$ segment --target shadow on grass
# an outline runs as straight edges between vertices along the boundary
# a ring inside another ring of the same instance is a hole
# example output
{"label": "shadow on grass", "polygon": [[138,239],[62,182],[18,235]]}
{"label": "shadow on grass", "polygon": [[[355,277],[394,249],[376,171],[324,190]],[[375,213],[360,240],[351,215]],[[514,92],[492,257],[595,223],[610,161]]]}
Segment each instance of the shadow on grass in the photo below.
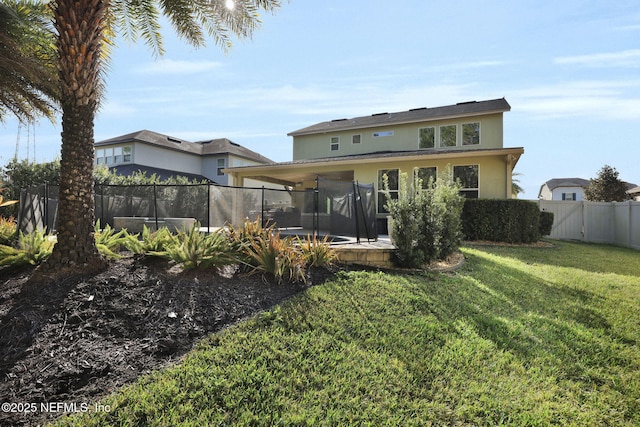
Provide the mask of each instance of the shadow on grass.
{"label": "shadow on grass", "polygon": [[447,280],[442,284],[425,290],[431,299],[436,299],[435,309],[439,318],[453,328],[460,322],[470,326],[481,337],[494,343],[497,348],[515,354],[526,367],[544,360],[557,367],[559,377],[599,384],[606,380],[596,372],[604,372],[614,367],[623,368],[631,363],[619,351],[621,346],[638,345],[637,338],[624,335],[614,328],[609,320],[600,309],[606,298],[584,289],[578,289],[552,283],[523,271],[482,256],[470,255],[464,270],[457,276]]}
{"label": "shadow on grass", "polygon": [[608,273],[640,277],[640,251],[611,245],[552,240],[553,247],[499,246],[476,246],[471,243],[466,246],[478,249],[491,254],[513,258],[529,264],[543,264],[561,267],[573,268],[596,273]]}

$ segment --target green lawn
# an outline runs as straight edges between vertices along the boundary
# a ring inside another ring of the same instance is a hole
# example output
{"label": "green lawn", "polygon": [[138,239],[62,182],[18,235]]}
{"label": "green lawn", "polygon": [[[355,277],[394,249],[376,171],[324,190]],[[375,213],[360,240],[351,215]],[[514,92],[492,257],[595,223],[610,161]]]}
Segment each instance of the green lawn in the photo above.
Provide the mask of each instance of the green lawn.
{"label": "green lawn", "polygon": [[463,247],[467,262],[456,274],[409,275],[368,272],[341,273],[335,281],[314,287],[278,308],[208,338],[181,364],[146,377],[103,402],[110,405],[111,412],[61,420],[60,425],[133,425],[184,426],[221,425],[510,425],[517,426],[576,425],[640,425],[640,252],[608,246],[558,242],[556,248]]}

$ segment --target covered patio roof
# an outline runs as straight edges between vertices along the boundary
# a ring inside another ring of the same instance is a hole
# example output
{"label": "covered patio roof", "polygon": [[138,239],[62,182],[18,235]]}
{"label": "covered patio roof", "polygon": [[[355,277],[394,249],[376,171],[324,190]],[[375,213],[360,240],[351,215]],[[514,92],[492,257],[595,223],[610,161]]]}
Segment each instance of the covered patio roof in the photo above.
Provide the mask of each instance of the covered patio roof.
{"label": "covered patio roof", "polygon": [[389,163],[404,161],[422,161],[431,159],[436,160],[477,157],[486,157],[502,155],[507,157],[513,168],[525,150],[521,147],[516,148],[490,149],[466,149],[444,150],[439,149],[407,151],[391,151],[349,156],[302,160],[269,164],[227,168],[222,171],[236,178],[253,179],[288,186],[292,186],[307,181],[313,181],[318,177],[338,181],[354,181],[354,168],[361,164],[382,162]]}

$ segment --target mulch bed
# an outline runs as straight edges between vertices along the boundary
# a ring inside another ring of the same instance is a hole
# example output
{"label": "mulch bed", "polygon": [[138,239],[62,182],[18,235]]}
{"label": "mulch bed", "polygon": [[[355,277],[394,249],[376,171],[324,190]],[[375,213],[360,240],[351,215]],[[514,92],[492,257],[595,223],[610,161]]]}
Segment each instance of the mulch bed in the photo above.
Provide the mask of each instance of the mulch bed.
{"label": "mulch bed", "polygon": [[[56,417],[59,413],[41,410],[41,403],[55,403],[76,404],[79,410],[144,374],[174,362],[190,350],[203,337],[280,303],[309,286],[325,280],[333,274],[326,270],[313,270],[308,284],[280,284],[264,280],[259,276],[248,276],[229,271],[225,275],[213,270],[182,272],[170,267],[165,261],[126,256],[110,263],[108,269],[91,277],[65,279],[43,285],[29,282],[32,269],[0,269],[0,403],[4,404],[0,413],[0,426],[35,425]],[[35,412],[24,413],[35,407]]]}

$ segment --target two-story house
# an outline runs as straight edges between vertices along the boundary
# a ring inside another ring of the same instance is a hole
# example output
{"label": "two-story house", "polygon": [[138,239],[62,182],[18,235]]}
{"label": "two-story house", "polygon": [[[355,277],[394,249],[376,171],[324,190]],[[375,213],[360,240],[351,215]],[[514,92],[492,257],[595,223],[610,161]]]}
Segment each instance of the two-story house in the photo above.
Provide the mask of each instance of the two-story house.
{"label": "two-story house", "polygon": [[95,164],[104,165],[116,170],[119,175],[128,175],[137,171],[147,172],[149,176],[154,173],[163,179],[178,175],[200,180],[206,179],[219,184],[226,185],[230,184],[229,176],[222,171],[226,168],[262,164],[272,164],[273,161],[225,138],[194,142],[188,141],[146,130],[135,132],[95,143]]}
{"label": "two-story house", "polygon": [[541,200],[553,200],[576,201],[584,200],[584,191],[590,186],[590,180],[579,178],[555,178],[547,181],[540,187],[538,198]]}
{"label": "two-story house", "polygon": [[476,198],[512,198],[512,172],[524,149],[503,147],[503,113],[511,110],[508,102],[502,98],[493,100],[466,102],[435,108],[420,108],[394,113],[380,113],[348,119],[338,119],[319,123],[289,133],[293,138],[293,160],[289,162],[225,169],[233,178],[233,185],[243,186],[246,179],[258,179],[282,184],[298,190],[314,188],[316,178],[374,184],[378,193],[377,212],[379,220],[385,218],[384,198],[380,192],[383,188],[383,174],[389,175],[393,191],[397,191],[397,176],[402,172],[411,174],[415,167],[425,180],[440,173],[450,166],[455,179],[460,179],[465,197]]}

